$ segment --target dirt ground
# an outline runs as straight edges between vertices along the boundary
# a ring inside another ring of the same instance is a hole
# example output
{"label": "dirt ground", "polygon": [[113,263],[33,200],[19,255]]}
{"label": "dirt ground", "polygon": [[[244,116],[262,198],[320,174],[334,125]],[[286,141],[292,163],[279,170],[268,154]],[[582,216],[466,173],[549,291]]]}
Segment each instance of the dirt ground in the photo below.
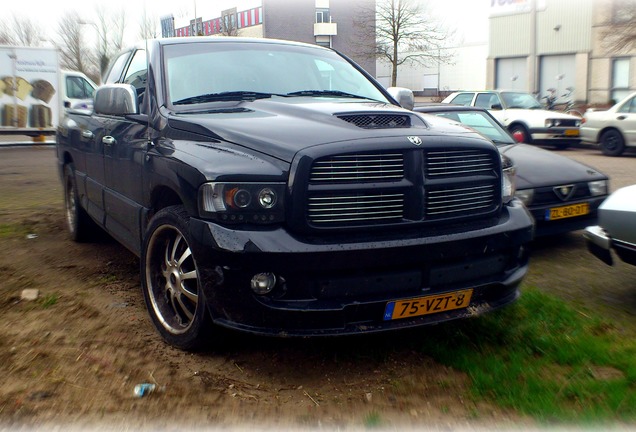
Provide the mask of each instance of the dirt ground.
{"label": "dirt ground", "polygon": [[[64,227],[61,186],[56,170],[54,148],[45,146],[28,148],[0,148],[0,393],[0,428],[35,428],[139,430],[202,428],[322,428],[326,429],[391,428],[465,429],[533,425],[531,420],[484,402],[475,402],[468,394],[468,378],[400,342],[424,337],[436,327],[377,336],[302,340],[259,338],[229,333],[225,345],[194,354],[172,349],[161,340],[147,316],[140,288],[137,258],[108,237],[91,244],[78,244],[69,240]],[[529,283],[617,317],[631,331],[636,325],[636,269],[621,264],[611,269],[587,254],[579,235],[573,234],[537,244]],[[636,157],[607,158],[608,168],[625,171],[625,183],[636,183]],[[132,388],[142,382],[156,383],[159,389],[145,398],[135,398]],[[23,289],[37,289],[40,295],[36,301],[21,300]]]}

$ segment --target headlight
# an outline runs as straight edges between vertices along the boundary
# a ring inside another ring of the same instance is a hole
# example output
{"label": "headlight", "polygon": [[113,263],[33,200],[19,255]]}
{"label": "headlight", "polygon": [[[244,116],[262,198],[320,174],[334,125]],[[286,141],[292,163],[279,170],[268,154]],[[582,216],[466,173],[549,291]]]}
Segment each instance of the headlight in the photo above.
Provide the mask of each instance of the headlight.
{"label": "headlight", "polygon": [[554,123],[552,119],[546,119],[545,122],[545,127],[548,128],[552,127]]}
{"label": "headlight", "polygon": [[205,183],[200,187],[199,196],[199,209],[202,217],[230,223],[250,223],[265,224],[282,222],[284,218],[284,203],[285,184],[281,183]]}
{"label": "headlight", "polygon": [[588,185],[591,195],[594,196],[604,195],[608,193],[608,185],[606,180],[598,180],[600,181],[596,181],[588,182]]}
{"label": "headlight", "polygon": [[521,200],[523,204],[527,207],[528,206],[532,203],[534,193],[534,189],[525,189],[521,190],[517,190],[515,193],[515,197],[516,197]]}
{"label": "headlight", "polygon": [[514,198],[515,192],[515,168],[512,160],[505,155],[501,155],[502,171],[503,171],[502,180],[502,200],[505,204],[509,202]]}

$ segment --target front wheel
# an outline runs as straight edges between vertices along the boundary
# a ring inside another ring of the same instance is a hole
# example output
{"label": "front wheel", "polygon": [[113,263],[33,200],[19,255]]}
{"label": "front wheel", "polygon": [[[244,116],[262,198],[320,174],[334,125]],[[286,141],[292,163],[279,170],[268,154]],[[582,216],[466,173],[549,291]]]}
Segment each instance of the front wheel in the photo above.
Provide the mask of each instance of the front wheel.
{"label": "front wheel", "polygon": [[510,126],[509,131],[514,138],[517,142],[531,144],[532,142],[532,138],[527,128],[520,124],[517,124]]}
{"label": "front wheel", "polygon": [[601,147],[602,153],[608,156],[620,156],[625,149],[625,145],[623,137],[621,133],[617,130],[612,129],[603,133],[600,140]]}
{"label": "front wheel", "polygon": [[67,163],[63,169],[64,202],[65,206],[65,217],[67,226],[71,239],[77,242],[81,242],[90,240],[97,229],[96,225],[80,204],[75,175],[74,163]]}
{"label": "front wheel", "polygon": [[192,243],[189,230],[189,217],[183,206],[172,206],[159,211],[152,219],[146,233],[140,261],[143,293],[147,308],[154,325],[165,340],[170,344],[181,349],[190,350],[200,348],[210,326],[210,321],[201,287],[199,269],[191,245]]}

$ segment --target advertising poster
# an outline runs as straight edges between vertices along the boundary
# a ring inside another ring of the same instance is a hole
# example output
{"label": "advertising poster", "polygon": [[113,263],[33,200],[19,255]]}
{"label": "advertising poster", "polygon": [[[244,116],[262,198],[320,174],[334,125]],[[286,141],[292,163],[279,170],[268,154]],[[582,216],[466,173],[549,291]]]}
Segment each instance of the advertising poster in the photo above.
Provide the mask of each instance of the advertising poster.
{"label": "advertising poster", "polygon": [[0,47],[0,127],[5,128],[32,129],[49,129],[54,127],[57,123],[60,107],[58,91],[58,55],[56,49],[44,48]]}

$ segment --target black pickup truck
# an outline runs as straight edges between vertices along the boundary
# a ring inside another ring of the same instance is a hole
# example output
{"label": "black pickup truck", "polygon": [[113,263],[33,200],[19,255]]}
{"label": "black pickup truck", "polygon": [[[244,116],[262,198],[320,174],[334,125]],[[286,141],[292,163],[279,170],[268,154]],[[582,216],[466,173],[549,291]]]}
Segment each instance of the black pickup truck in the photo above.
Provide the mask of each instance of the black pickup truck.
{"label": "black pickup truck", "polygon": [[263,39],[198,37],[152,40],[117,57],[95,95],[93,112],[68,112],[57,133],[57,151],[70,233],[75,241],[88,240],[98,225],[139,257],[142,289],[151,319],[166,342],[187,350],[214,339],[217,325],[265,335],[300,336],[350,334],[411,327],[476,315],[505,305],[519,297],[518,285],[527,271],[527,243],[533,238],[533,220],[514,195],[510,167],[493,144],[471,130],[455,125],[433,129],[423,115],[401,108],[393,97],[355,63],[330,49],[312,45]]}

